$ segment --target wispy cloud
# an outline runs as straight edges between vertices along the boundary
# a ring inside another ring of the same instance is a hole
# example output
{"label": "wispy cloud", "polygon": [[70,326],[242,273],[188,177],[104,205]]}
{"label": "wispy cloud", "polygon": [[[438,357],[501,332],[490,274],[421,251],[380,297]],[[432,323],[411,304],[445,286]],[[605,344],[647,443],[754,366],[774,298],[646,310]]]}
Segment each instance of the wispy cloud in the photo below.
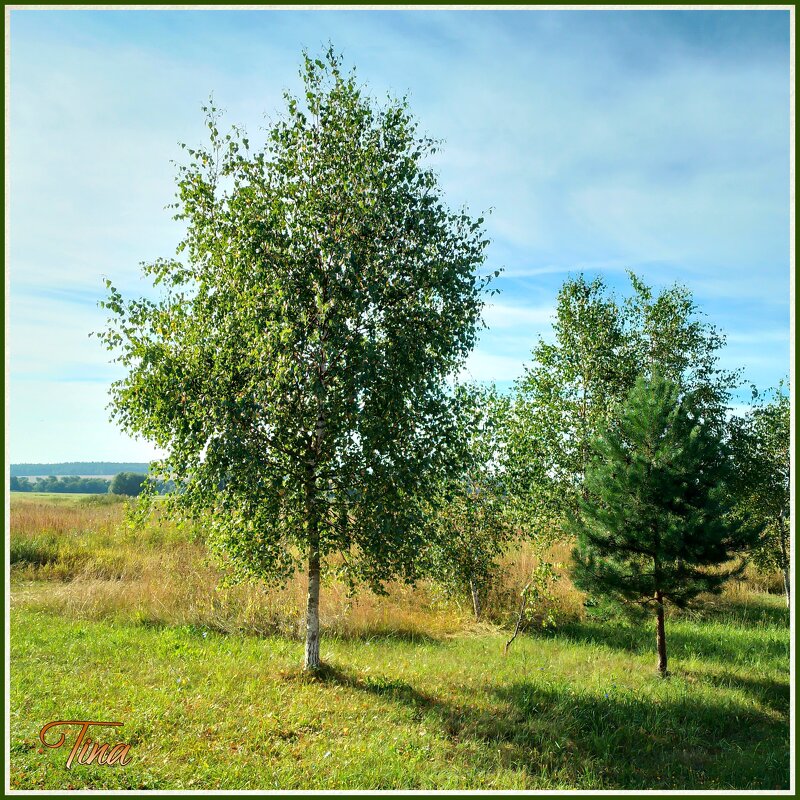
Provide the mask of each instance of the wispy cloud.
{"label": "wispy cloud", "polygon": [[[100,457],[117,447],[120,459],[140,452],[95,413],[98,438],[86,437],[59,414],[44,412],[68,385],[74,399],[85,390],[93,408],[114,372],[104,351],[85,335],[104,320],[92,303],[102,296],[104,274],[128,294],[148,290],[138,276],[139,262],[171,255],[182,231],[163,207],[173,200],[177,142],[199,143],[205,136],[200,106],[210,95],[259,142],[266,117],[281,109],[283,89],[297,90],[301,48],[317,51],[331,39],[375,96],[406,94],[423,130],[445,141],[434,163],[448,202],[476,213],[490,209],[488,266],[506,268],[496,285],[504,292],[485,311],[488,324],[468,365],[475,379],[509,381],[518,376],[538,335],[547,336],[557,288],[568,273],[602,274],[617,289],[629,267],[659,287],[677,280],[688,285],[710,318],[730,335],[726,358],[747,367],[759,384],[775,383],[788,369],[788,339],[789,231],[789,17],[786,11],[393,10],[175,10],[11,11],[11,80],[9,137],[11,316],[12,417],[12,459],[32,460],[34,441],[19,431],[43,430],[40,445],[57,441],[76,458]],[[85,422],[76,399],[69,411]]]}
{"label": "wispy cloud", "polygon": [[749,332],[731,332],[726,335],[726,339],[729,346],[742,345],[747,345],[759,347],[771,344],[779,344],[784,345],[788,343],[789,339],[789,330],[788,325],[784,328],[770,329],[760,329]]}

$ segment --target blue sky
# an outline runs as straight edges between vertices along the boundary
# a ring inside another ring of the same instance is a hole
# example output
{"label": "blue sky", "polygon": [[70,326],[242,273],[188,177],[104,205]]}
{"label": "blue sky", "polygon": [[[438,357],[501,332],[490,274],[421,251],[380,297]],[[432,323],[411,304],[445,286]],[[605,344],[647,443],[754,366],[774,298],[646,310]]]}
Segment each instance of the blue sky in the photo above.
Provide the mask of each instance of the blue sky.
{"label": "blue sky", "polygon": [[623,291],[630,268],[659,289],[677,280],[689,286],[709,320],[728,333],[723,365],[745,368],[745,378],[765,389],[789,373],[790,163],[789,11],[539,11],[252,10],[11,11],[9,169],[10,191],[9,453],[11,461],[145,460],[155,453],[148,443],[129,439],[108,422],[107,391],[119,372],[89,332],[101,328],[104,275],[127,294],[147,292],[139,277],[139,263],[172,254],[182,232],[164,207],[172,201],[178,144],[204,141],[202,106],[212,92],[230,122],[245,125],[253,140],[282,107],[282,90],[297,88],[301,49],[319,52],[330,39],[375,97],[406,94],[423,130],[445,142],[434,163],[451,206],[465,205],[475,214],[490,209],[488,268],[505,268],[485,317],[488,326],[468,364],[469,376],[507,386],[521,371],[539,334],[547,335],[558,286],[572,273],[602,274],[610,286]]}

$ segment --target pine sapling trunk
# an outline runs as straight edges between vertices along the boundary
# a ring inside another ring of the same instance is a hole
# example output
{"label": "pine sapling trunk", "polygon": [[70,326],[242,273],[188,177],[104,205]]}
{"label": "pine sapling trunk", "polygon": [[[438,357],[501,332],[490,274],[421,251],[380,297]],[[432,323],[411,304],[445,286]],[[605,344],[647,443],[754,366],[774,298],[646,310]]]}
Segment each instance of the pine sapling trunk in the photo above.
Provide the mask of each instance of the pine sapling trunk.
{"label": "pine sapling trunk", "polygon": [[667,671],[667,657],[664,620],[664,607],[663,596],[661,592],[657,590],[656,594],[657,634],[658,668],[661,677],[666,677]]}
{"label": "pine sapling trunk", "polygon": [[305,670],[317,670],[320,666],[319,641],[319,608],[320,574],[319,542],[317,536],[317,541],[311,541],[309,545],[308,568],[308,588],[306,626],[306,635],[304,665]]}

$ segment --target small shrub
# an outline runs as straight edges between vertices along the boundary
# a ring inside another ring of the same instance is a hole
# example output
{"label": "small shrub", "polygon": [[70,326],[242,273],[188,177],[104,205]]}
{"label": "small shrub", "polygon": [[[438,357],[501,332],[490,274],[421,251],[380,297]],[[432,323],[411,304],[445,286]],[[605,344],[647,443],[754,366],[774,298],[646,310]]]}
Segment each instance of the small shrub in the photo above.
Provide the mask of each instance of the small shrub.
{"label": "small shrub", "polygon": [[114,506],[127,502],[127,498],[123,495],[111,494],[95,494],[80,498],[76,501],[76,505],[93,507]]}

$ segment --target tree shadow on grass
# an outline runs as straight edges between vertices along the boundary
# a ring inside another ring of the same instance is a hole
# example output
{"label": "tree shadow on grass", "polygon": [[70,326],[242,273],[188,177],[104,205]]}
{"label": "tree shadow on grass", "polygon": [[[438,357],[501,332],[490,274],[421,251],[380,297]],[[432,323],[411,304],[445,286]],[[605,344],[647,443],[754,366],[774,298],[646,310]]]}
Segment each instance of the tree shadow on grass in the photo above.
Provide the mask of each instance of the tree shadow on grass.
{"label": "tree shadow on grass", "polygon": [[416,644],[431,644],[440,645],[444,644],[445,640],[415,629],[397,628],[387,628],[362,629],[325,632],[325,639],[331,641],[340,641],[370,643],[387,644],[394,642]]}
{"label": "tree shadow on grass", "polygon": [[[788,722],[727,700],[713,701],[692,696],[668,701],[639,698],[629,692],[611,692],[603,696],[523,681],[500,687],[490,686],[472,702],[451,702],[420,691],[405,681],[385,676],[364,677],[339,667],[327,665],[303,680],[334,684],[377,696],[407,707],[413,719],[444,735],[452,744],[465,746],[454,751],[454,758],[469,759],[465,766],[470,774],[484,776],[488,785],[499,768],[523,773],[526,788],[701,788],[772,789],[789,787]],[[777,685],[767,688],[778,697]]]}
{"label": "tree shadow on grass", "polygon": [[[748,659],[757,658],[778,661],[785,659],[788,665],[789,643],[776,638],[753,639],[747,643],[747,650],[743,651],[741,642],[735,637],[722,637],[713,629],[706,631],[675,626],[668,620],[666,626],[666,642],[669,659],[701,658],[724,666],[740,662],[744,654]],[[655,625],[654,619],[651,624],[625,625],[587,621],[569,623],[546,635],[556,639],[566,639],[573,642],[602,646],[638,654],[652,654],[655,663],[656,658]]]}
{"label": "tree shadow on grass", "polygon": [[743,599],[736,597],[711,597],[688,611],[684,611],[682,615],[689,619],[706,620],[727,623],[740,628],[748,628],[768,626],[773,627],[789,627],[789,609],[783,604],[776,604],[775,597],[755,594]]}
{"label": "tree shadow on grass", "polygon": [[558,773],[567,774],[575,763],[589,767],[605,787],[638,788],[788,788],[789,773],[788,723],[740,705],[694,697],[657,701],[639,698],[628,692],[600,695],[543,687],[525,681],[498,689],[495,694],[508,708],[508,715],[521,729],[518,757],[524,757],[526,740],[548,753]]}
{"label": "tree shadow on grass", "polygon": [[753,701],[777,713],[788,715],[790,708],[790,686],[788,682],[782,682],[763,677],[757,679],[732,672],[728,670],[719,671],[686,671],[685,675],[690,679],[695,679],[722,689],[731,689],[743,691],[748,694]]}
{"label": "tree shadow on grass", "polygon": [[378,696],[385,696],[424,708],[434,707],[439,702],[432,696],[423,694],[414,689],[407,682],[382,676],[364,676],[328,663],[324,663],[314,671],[303,670],[299,668],[287,670],[281,673],[282,678],[303,683],[331,684],[361,691]]}

